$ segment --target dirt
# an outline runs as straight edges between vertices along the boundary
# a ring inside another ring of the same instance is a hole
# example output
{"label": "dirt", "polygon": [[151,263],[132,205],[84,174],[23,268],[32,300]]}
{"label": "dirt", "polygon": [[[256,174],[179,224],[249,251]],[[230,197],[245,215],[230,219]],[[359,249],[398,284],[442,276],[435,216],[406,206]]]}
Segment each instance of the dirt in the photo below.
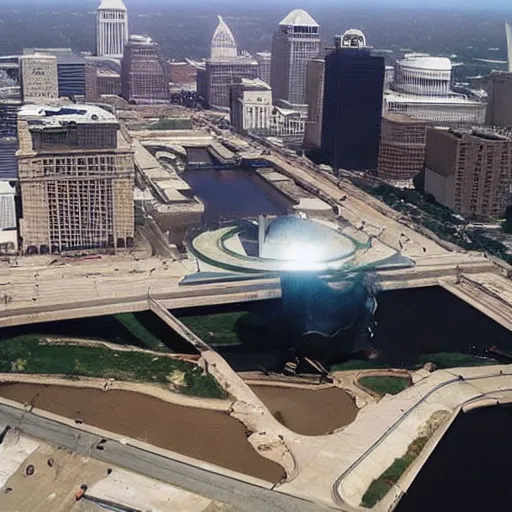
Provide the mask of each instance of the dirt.
{"label": "dirt", "polygon": [[50,385],[20,384],[2,384],[0,388],[0,396],[23,403],[31,403],[38,408],[73,419],[81,419],[85,423],[170,450],[274,483],[278,482],[286,475],[280,465],[258,455],[247,440],[244,426],[226,413],[172,404],[147,395],[123,390],[111,390],[107,392],[101,390]]}
{"label": "dirt", "polygon": [[350,395],[341,389],[334,387],[325,389],[302,389],[287,387],[259,386],[254,385],[250,387],[254,392],[268,408],[277,420],[291,430],[297,433],[312,436],[328,434],[339,428],[350,424],[356,417],[358,409]]}

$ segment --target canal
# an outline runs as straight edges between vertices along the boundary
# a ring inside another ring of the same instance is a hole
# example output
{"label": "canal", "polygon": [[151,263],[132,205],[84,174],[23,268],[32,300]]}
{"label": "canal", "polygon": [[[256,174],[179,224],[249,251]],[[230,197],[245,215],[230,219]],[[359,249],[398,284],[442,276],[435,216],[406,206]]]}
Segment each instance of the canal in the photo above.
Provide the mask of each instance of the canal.
{"label": "canal", "polygon": [[204,222],[209,225],[214,225],[221,221],[227,221],[262,215],[282,215],[288,213],[292,203],[283,195],[266,182],[253,171],[240,169],[226,170],[194,169],[183,172],[181,176],[188,184],[205,205]]}
{"label": "canal", "polygon": [[[493,345],[512,352],[512,333],[485,315],[441,287],[427,287],[423,288],[380,292],[377,297],[378,306],[375,316],[374,336],[353,344],[352,352],[347,353],[330,346],[327,353],[319,342],[318,347],[311,347],[311,357],[318,357],[335,369],[349,369],[355,367],[384,367],[415,368],[430,360],[440,367],[448,367],[485,364],[494,361],[480,356]],[[188,309],[175,312],[189,327],[208,342],[214,344],[233,367],[240,371],[257,370],[263,368],[279,371],[293,354],[295,340],[290,340],[289,329],[280,319],[282,305],[280,300],[237,305]],[[368,351],[373,351],[377,358],[370,361],[365,360]]]}
{"label": "canal", "polygon": [[512,409],[509,405],[476,410],[469,413],[461,413],[444,436],[396,508],[396,512],[468,512],[501,511],[509,510],[512,497],[508,459],[512,451]]}

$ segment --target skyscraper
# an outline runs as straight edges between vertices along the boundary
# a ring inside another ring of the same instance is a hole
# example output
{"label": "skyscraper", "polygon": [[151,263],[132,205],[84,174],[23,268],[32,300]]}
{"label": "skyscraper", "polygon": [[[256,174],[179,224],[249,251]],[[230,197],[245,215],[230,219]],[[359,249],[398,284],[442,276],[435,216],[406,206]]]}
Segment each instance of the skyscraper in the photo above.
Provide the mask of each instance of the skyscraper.
{"label": "skyscraper", "polygon": [[483,218],[497,218],[502,216],[507,206],[512,204],[512,134],[510,129],[490,129],[481,128],[454,129],[430,128],[427,133],[425,184],[425,191],[433,195],[438,202],[465,215]]}
{"label": "skyscraper", "polygon": [[166,104],[169,100],[169,78],[168,65],[161,53],[159,45],[146,36],[132,35],[125,47],[125,52],[122,61],[121,83],[122,87],[122,96],[128,101],[138,104]]}
{"label": "skyscraper", "polygon": [[308,105],[308,119],[305,127],[304,146],[305,149],[318,149],[321,145],[322,122],[324,90],[325,68],[325,61],[323,57],[313,59],[308,63],[306,93],[306,101]]}
{"label": "skyscraper", "polygon": [[488,95],[485,124],[502,127],[507,126],[512,126],[512,73],[508,72],[494,72],[483,78],[482,84]]}
{"label": "skyscraper", "polygon": [[382,100],[385,66],[384,58],[372,55],[361,31],[351,30],[345,33],[343,37],[337,36],[335,46],[325,57],[325,77],[322,132],[322,149],[336,173],[339,168],[357,170],[372,170],[377,168],[381,124]]}
{"label": "skyscraper", "polygon": [[256,55],[256,59],[258,63],[258,78],[262,80],[270,86],[271,68],[271,62],[272,54],[269,52],[257,52]]}
{"label": "skyscraper", "polygon": [[30,55],[23,55],[20,59],[22,93],[23,101],[28,102],[35,102],[47,100],[58,99],[58,76],[57,59],[54,55],[36,54]]}
{"label": "skyscraper", "polygon": [[512,72],[512,27],[507,22],[505,25],[506,35],[507,48],[508,70],[510,72]]}
{"label": "skyscraper", "polygon": [[301,110],[307,113],[306,98],[306,78],[308,62],[319,54],[320,46],[319,26],[311,16],[303,10],[297,9],[292,11],[280,22],[278,30],[274,35],[272,47],[271,80],[274,102],[281,105]]}
{"label": "skyscraper", "polygon": [[207,60],[203,78],[201,73],[198,74],[198,92],[205,96],[204,99],[208,106],[213,108],[228,109],[230,106],[230,86],[242,78],[253,79],[257,78],[258,68],[258,64],[254,59],[242,56],[225,60]]}
{"label": "skyscraper", "polygon": [[238,54],[236,41],[231,31],[220,15],[218,15],[218,20],[219,22],[211,41],[211,60],[228,60],[231,58],[236,58]]}
{"label": "skyscraper", "polygon": [[97,12],[97,31],[96,35],[97,41],[97,56],[115,58],[119,59],[123,57],[125,43],[128,41],[128,21],[127,10],[122,0],[102,0]]}
{"label": "skyscraper", "polygon": [[133,197],[134,159],[131,141],[127,139],[114,115],[98,107],[74,104],[63,107],[52,107],[37,105],[25,105],[19,112],[19,149],[17,153],[23,217],[20,221],[20,232],[23,252],[30,254],[98,249],[114,251],[132,247],[134,236],[134,201]]}

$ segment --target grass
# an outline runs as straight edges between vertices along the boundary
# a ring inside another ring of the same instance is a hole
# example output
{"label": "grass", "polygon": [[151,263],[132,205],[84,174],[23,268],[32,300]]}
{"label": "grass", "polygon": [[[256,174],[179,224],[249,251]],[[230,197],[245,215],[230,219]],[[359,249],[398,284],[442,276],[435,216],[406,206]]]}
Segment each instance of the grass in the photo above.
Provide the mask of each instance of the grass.
{"label": "grass", "polygon": [[153,350],[165,351],[167,348],[157,336],[147,329],[133,313],[124,313],[115,315],[115,317],[132,335],[149,348]]}
{"label": "grass", "polygon": [[353,370],[376,369],[382,369],[390,367],[386,362],[381,362],[374,360],[366,360],[352,359],[342,363],[336,364],[331,366],[331,371],[346,371]]}
{"label": "grass", "polygon": [[377,504],[387,493],[391,488],[397,482],[401,476],[417,457],[427,442],[429,438],[428,436],[420,436],[410,444],[405,455],[396,459],[386,471],[377,479],[372,482],[363,496],[361,505],[367,508],[370,508]]}
{"label": "grass", "polygon": [[410,381],[407,377],[391,376],[369,376],[367,377],[363,377],[359,379],[359,383],[363,386],[377,393],[382,396],[386,394],[396,395],[405,389],[410,386]]}
{"label": "grass", "polygon": [[181,317],[180,320],[199,337],[208,344],[238,344],[239,341],[235,327],[240,318],[247,314],[246,312],[228,312],[212,315],[188,316]]}
{"label": "grass", "polygon": [[422,365],[428,362],[434,363],[439,369],[446,368],[466,367],[499,364],[498,360],[484,358],[473,355],[454,352],[439,352],[441,353],[426,354],[419,357],[418,361]]}
{"label": "grass", "polygon": [[449,415],[448,411],[436,411],[429,419],[426,425],[421,429],[417,438],[409,445],[405,454],[401,457],[395,459],[394,461],[379,478],[373,480],[368,489],[362,497],[361,505],[367,508],[371,508],[377,504],[398,481],[403,474],[415,460],[439,426],[446,420]]}
{"label": "grass", "polygon": [[45,374],[56,374],[70,376],[81,376],[101,378],[113,378],[117,380],[168,384],[170,375],[183,374],[183,385],[175,387],[177,391],[184,394],[210,398],[221,398],[225,396],[225,392],[211,375],[203,375],[201,368],[191,363],[166,357],[160,357],[139,352],[117,351],[102,347],[91,347],[72,345],[50,345],[36,335],[22,335],[12,339],[0,341],[0,372],[8,373]]}

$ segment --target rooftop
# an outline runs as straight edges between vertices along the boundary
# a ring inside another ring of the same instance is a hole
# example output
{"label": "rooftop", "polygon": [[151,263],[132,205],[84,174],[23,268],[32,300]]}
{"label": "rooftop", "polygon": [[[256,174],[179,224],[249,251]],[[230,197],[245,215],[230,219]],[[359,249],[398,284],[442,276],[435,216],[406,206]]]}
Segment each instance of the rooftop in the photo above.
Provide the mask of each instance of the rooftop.
{"label": "rooftop", "polygon": [[27,48],[23,50],[24,55],[33,55],[40,54],[54,56],[57,58],[57,64],[85,64],[86,60],[84,58],[77,55],[69,48]]}
{"label": "rooftop", "polygon": [[244,86],[244,88],[251,89],[264,90],[268,90],[269,92],[271,88],[267,83],[260,79],[241,78],[238,83]]}
{"label": "rooftop", "polygon": [[481,105],[481,101],[472,100],[463,95],[452,94],[448,96],[436,96],[418,95],[395,92],[396,91],[387,90],[384,96],[385,101],[389,102],[404,103],[416,103],[418,104],[425,103],[443,105]]}
{"label": "rooftop", "polygon": [[61,126],[70,122],[83,124],[88,123],[100,122],[118,123],[116,117],[111,113],[97,106],[89,105],[71,104],[73,105],[59,106],[25,105],[19,110],[18,116],[27,120],[33,126],[39,125],[44,127],[55,126]]}
{"label": "rooftop", "polygon": [[101,0],[101,3],[97,10],[118,10],[125,11],[127,10],[122,0]]}
{"label": "rooftop", "polygon": [[278,25],[291,26],[302,26],[319,27],[316,21],[305,11],[301,9],[295,9],[290,12]]}
{"label": "rooftop", "polygon": [[442,71],[451,71],[452,67],[451,62],[449,58],[441,57],[434,57],[422,55],[413,55],[406,55],[405,58],[398,61],[399,65],[404,67],[421,69],[425,70]]}

